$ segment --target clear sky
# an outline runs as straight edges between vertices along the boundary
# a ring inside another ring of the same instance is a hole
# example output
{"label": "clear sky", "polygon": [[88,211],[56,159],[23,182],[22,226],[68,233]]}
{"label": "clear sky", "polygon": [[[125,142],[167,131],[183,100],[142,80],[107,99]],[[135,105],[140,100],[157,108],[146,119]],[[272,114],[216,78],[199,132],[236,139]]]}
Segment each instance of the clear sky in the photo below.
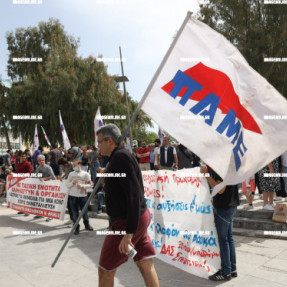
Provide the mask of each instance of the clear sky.
{"label": "clear sky", "polygon": [[[13,4],[13,0],[0,0],[1,11],[0,30],[0,73],[3,79],[7,78],[6,66],[8,57],[8,53],[5,35],[7,31],[14,31],[19,27],[35,26],[41,21],[46,21],[51,17],[59,19],[68,34],[80,39],[79,55],[83,57],[103,55],[104,58],[119,58],[119,46],[121,46],[123,59],[125,57],[124,67],[125,73],[129,80],[126,86],[132,98],[139,101],[144,93],[151,79],[170,45],[173,38],[183,21],[188,11],[196,12],[199,8],[199,0],[42,0],[42,4]],[[107,62],[109,74],[121,74],[120,62]],[[28,1],[40,1],[38,0],[24,0]]]}

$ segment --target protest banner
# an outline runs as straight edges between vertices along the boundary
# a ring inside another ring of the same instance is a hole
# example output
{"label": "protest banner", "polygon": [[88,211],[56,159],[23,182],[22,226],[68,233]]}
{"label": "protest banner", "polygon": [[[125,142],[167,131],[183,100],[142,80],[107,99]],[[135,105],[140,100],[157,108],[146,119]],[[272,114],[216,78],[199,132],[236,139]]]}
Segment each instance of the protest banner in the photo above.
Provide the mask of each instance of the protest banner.
{"label": "protest banner", "polygon": [[145,194],[147,205],[151,213],[151,223],[148,230],[159,259],[194,275],[205,278],[217,272],[220,267],[220,258],[217,232],[215,226],[210,193],[208,184],[206,178],[200,174],[200,168],[194,168],[175,171],[160,170],[158,171],[142,171]]}
{"label": "protest banner", "polygon": [[8,176],[7,181],[7,197],[8,207],[18,211],[56,219],[64,220],[65,212],[67,201],[68,195],[65,181],[54,180],[48,181],[41,181],[37,178],[28,178]]}

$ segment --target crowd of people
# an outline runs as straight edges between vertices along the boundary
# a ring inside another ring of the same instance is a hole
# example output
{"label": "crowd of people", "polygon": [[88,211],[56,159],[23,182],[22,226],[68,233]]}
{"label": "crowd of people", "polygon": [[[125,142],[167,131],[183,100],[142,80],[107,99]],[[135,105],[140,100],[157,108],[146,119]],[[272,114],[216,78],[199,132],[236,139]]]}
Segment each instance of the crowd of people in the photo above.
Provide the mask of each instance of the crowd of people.
{"label": "crowd of people", "polygon": [[[92,186],[97,182],[97,170],[105,167],[108,161],[108,156],[102,156],[94,145],[82,146],[78,146],[76,141],[72,141],[71,148],[67,151],[55,144],[50,147],[50,151],[45,152],[41,146],[31,155],[30,149],[24,151],[18,150],[14,151],[8,150],[4,157],[4,162],[1,167],[0,182],[1,186],[0,191],[0,196],[5,197],[5,185],[7,174],[13,173],[36,172],[41,172],[47,176],[43,180],[54,179],[68,179],[69,173],[73,171],[73,167],[72,163],[74,159],[81,159],[81,170],[89,173],[91,178]],[[144,139],[141,143],[141,147],[134,146],[132,152],[138,163],[141,171],[162,169],[169,170],[173,170],[196,167],[200,166],[200,158],[184,146],[176,142],[170,143],[169,137],[165,137],[161,140],[157,139],[152,143],[148,144]],[[256,173],[253,177],[249,178],[239,185],[248,202],[244,207],[246,209],[253,209],[253,199],[255,194],[256,186],[263,203],[263,209],[270,210],[275,210],[274,197],[283,197],[287,202],[287,177],[266,176],[269,174],[280,173],[287,174],[287,151],[282,156],[276,159]],[[97,191],[98,201],[98,213],[101,213],[104,200],[104,191],[102,187]],[[45,163],[42,168],[40,162]],[[68,223],[70,224],[72,220],[72,216]],[[70,207],[68,212],[71,214]],[[39,155],[43,156],[38,159]]]}
{"label": "crowd of people", "polygon": [[[107,163],[107,157],[101,157],[95,146],[89,146],[79,147],[76,141],[72,141],[70,149],[66,151],[55,144],[51,144],[50,151],[45,152],[41,146],[31,155],[30,151],[26,148],[25,152],[21,150],[14,153],[9,149],[4,157],[3,167],[2,165],[0,178],[1,182],[1,196],[6,197],[6,186],[7,176],[16,173],[35,173],[41,175],[40,181],[57,180],[61,180],[66,179],[69,192],[68,202],[67,207],[69,212],[70,218],[65,224],[69,225],[75,222],[79,214],[79,210],[83,208],[93,187],[97,180],[97,170]],[[103,200],[104,194],[102,186],[96,194],[98,201],[98,213],[102,213]],[[84,215],[84,219],[85,229],[91,231],[94,229],[89,225],[88,212],[87,210]],[[74,234],[79,234],[80,226],[78,225]],[[24,214],[24,216],[29,216],[29,213],[18,212],[18,214]],[[42,218],[43,217],[35,214],[34,219]],[[50,217],[45,220],[48,222],[52,220]]]}
{"label": "crowd of people", "polygon": [[[120,141],[121,135],[117,126],[110,124],[99,129],[97,133],[99,150],[94,146],[79,147],[76,141],[71,142],[72,147],[67,151],[53,144],[48,152],[44,152],[41,146],[31,155],[29,150],[13,152],[9,149],[4,158],[4,164],[1,168],[1,195],[5,194],[5,183],[7,176],[16,173],[41,173],[41,181],[67,179],[66,185],[69,191],[68,206],[70,219],[66,224],[75,223],[79,215],[79,210],[83,209],[87,201],[91,190],[99,179],[97,172],[116,173],[125,173],[127,177],[117,178],[106,178],[95,193],[98,198],[98,213],[102,213],[102,208],[105,196],[107,212],[110,218],[110,230],[126,232],[124,236],[106,236],[102,249],[99,265],[99,286],[105,286],[108,281],[112,285],[117,267],[127,261],[127,255],[132,247],[138,252],[134,259],[143,275],[145,282],[152,282],[153,286],[158,286],[158,278],[151,259],[156,253],[147,232],[150,221],[150,214],[146,205],[141,171],[152,170],[175,170],[200,166],[200,172],[211,174],[207,178],[211,190],[222,181],[219,175],[208,166],[202,165],[200,158],[181,144],[176,142],[170,144],[169,137],[164,137],[162,141],[158,139],[148,145],[144,139],[141,143],[141,147],[134,146],[132,152]],[[253,209],[253,200],[256,186],[263,201],[263,209],[274,210],[274,193],[287,201],[287,177],[281,176],[272,176],[272,174],[287,174],[287,151],[282,156],[276,159],[263,168],[251,178],[246,179],[241,185],[225,186],[213,199],[214,214],[220,249],[221,267],[219,271],[209,277],[210,280],[217,281],[229,280],[233,277],[237,277],[235,246],[233,238],[233,218],[240,203],[239,198],[239,186],[247,198],[248,203],[244,208]],[[83,220],[86,230],[92,231],[93,229],[89,223],[88,210],[83,215]],[[80,224],[75,229],[76,236],[80,231]],[[106,260],[112,256],[114,260]],[[45,221],[51,221],[48,217]],[[110,164],[106,167],[108,160]],[[34,216],[38,218],[42,216]]]}

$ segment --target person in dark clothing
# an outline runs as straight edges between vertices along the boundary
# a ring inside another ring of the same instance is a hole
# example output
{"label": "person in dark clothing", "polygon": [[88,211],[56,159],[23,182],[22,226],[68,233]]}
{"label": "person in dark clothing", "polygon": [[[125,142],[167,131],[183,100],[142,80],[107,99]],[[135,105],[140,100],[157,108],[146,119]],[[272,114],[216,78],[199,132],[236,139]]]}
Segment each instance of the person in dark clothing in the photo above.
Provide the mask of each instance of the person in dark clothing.
{"label": "person in dark clothing", "polygon": [[188,168],[192,168],[193,155],[191,151],[186,148],[186,147],[179,143],[177,151],[178,163],[178,169]]}
{"label": "person in dark clothing", "polygon": [[102,155],[106,155],[110,157],[108,166],[106,168],[106,174],[112,174],[119,173],[126,176],[118,177],[105,177],[106,206],[108,215],[112,218],[112,225],[110,230],[123,232],[126,235],[107,235],[102,248],[99,264],[99,286],[113,286],[116,268],[128,260],[129,245],[133,247],[137,252],[134,259],[145,280],[146,285],[155,287],[159,286],[158,278],[151,257],[155,257],[155,251],[147,232],[150,221],[150,215],[144,196],[144,191],[141,171],[137,161],[131,153],[124,148],[120,147],[121,139],[121,133],[118,127],[112,123],[102,127],[97,131],[98,141],[98,146]]}
{"label": "person in dark clothing", "polygon": [[169,139],[168,137],[164,137],[163,140],[163,145],[160,147],[159,152],[157,155],[157,161],[160,165],[160,169],[163,169],[172,170],[173,168],[178,169],[178,160],[176,150],[175,148],[170,146],[169,143]]}
{"label": "person in dark clothing", "polygon": [[[217,231],[220,250],[221,265],[221,269],[217,272],[208,278],[213,281],[226,281],[231,280],[232,277],[237,277],[236,262],[236,253],[234,241],[233,236],[233,218],[236,212],[237,208],[239,204],[239,198],[238,189],[237,185],[230,185],[223,188],[213,197],[213,201],[215,224]],[[223,181],[214,171],[208,171],[208,169],[205,165],[200,168],[201,173],[208,173],[212,176],[206,178],[208,182],[212,189],[217,185]]]}
{"label": "person in dark clothing", "polygon": [[56,144],[52,144],[50,153],[49,154],[50,165],[53,170],[54,173],[56,177],[59,177],[60,175],[60,167],[58,163],[59,159],[62,158],[62,153],[58,148]]}

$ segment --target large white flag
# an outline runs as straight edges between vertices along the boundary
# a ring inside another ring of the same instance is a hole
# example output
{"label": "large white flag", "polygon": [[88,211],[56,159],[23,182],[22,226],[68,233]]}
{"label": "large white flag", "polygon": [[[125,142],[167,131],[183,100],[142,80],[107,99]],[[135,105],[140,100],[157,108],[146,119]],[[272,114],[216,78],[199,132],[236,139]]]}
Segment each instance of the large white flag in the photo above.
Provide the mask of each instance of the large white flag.
{"label": "large white flag", "polygon": [[33,152],[37,150],[39,146],[39,141],[37,128],[37,124],[35,125],[34,140],[32,152],[33,150]]}
{"label": "large white flag", "polygon": [[44,136],[49,146],[51,146],[51,144],[46,133],[45,132],[44,128],[41,126]]}
{"label": "large white flag", "polygon": [[95,141],[95,147],[99,146],[98,145],[97,141],[97,137],[96,133],[98,129],[102,126],[104,126],[104,121],[103,123],[102,117],[100,113],[100,107],[98,107],[94,120],[94,125]]}
{"label": "large white flag", "polygon": [[284,152],[287,148],[287,127],[286,123],[287,105],[286,99],[258,73],[250,67],[242,55],[226,38],[203,23],[192,18],[189,12],[173,43],[144,95],[142,109],[165,130],[172,136],[199,156],[223,178],[225,184],[235,184],[243,181]]}
{"label": "large white flag", "polygon": [[67,150],[71,148],[70,142],[67,135],[63,122],[61,117],[61,113],[59,110],[59,117],[60,125],[63,141],[64,149]]}

